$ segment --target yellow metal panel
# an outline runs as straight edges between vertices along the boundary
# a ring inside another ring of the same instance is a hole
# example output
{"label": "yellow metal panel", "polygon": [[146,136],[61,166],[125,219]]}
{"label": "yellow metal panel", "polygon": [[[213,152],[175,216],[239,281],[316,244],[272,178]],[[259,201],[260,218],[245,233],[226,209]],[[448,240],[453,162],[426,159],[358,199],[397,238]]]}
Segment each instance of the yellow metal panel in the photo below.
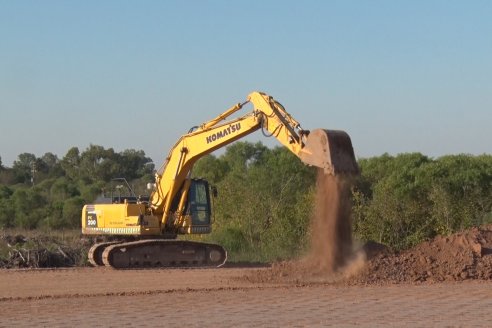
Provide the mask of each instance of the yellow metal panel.
{"label": "yellow metal panel", "polygon": [[85,234],[103,234],[132,235],[151,234],[156,235],[160,234],[160,217],[144,215],[145,211],[145,205],[141,204],[98,204],[94,205],[87,205],[83,207],[82,216],[82,232]]}

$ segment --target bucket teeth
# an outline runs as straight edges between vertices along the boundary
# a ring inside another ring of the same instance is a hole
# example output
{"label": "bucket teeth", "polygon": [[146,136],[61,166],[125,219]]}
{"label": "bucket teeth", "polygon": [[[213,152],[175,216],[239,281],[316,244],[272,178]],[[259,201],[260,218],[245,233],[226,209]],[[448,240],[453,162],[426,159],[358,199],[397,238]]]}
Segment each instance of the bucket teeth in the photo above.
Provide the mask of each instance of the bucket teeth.
{"label": "bucket teeth", "polygon": [[316,129],[311,131],[307,137],[304,148],[301,150],[300,157],[304,163],[324,169],[325,174],[337,175],[340,174],[355,175],[359,174],[358,166],[355,157],[350,137],[346,132],[335,130]]}

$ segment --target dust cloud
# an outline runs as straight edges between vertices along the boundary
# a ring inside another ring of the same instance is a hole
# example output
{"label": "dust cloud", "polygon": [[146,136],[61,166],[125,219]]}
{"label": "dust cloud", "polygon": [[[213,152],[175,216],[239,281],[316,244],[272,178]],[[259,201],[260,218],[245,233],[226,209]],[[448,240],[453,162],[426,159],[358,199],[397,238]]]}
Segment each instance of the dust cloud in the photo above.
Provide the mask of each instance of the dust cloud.
{"label": "dust cloud", "polygon": [[354,250],[352,235],[351,212],[351,187],[353,183],[353,177],[340,175],[336,176],[325,174],[323,170],[319,168],[317,176],[315,202],[310,227],[310,244],[308,255],[298,260],[274,263],[270,269],[259,271],[246,278],[253,282],[281,282],[294,281],[300,284],[318,282],[335,282],[355,275],[365,266],[365,252]]}

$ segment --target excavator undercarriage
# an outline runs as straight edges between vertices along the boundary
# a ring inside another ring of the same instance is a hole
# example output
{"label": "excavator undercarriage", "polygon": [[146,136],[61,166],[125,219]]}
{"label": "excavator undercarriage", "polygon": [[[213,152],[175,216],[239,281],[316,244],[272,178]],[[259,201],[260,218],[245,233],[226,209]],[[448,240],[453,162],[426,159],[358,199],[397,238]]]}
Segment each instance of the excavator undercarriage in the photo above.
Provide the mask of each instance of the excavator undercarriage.
{"label": "excavator undercarriage", "polygon": [[89,260],[92,265],[97,266],[106,266],[118,269],[156,268],[173,267],[221,267],[226,261],[227,257],[227,253],[224,248],[218,245],[207,243],[187,241],[160,239],[144,239],[146,240],[128,241],[130,242],[120,241],[106,242],[93,245],[89,252]]}

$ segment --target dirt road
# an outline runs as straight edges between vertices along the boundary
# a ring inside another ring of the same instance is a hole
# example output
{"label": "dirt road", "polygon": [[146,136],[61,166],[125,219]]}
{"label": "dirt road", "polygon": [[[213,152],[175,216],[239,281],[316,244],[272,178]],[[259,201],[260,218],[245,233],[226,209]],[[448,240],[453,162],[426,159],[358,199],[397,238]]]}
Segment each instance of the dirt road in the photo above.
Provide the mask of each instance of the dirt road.
{"label": "dirt road", "polygon": [[52,327],[165,326],[220,327],[241,326],[247,327],[260,326],[364,326],[490,326],[492,301],[492,282],[470,282],[409,285],[371,286],[341,286],[317,284],[306,286],[252,283],[242,278],[259,270],[251,268],[236,268],[181,270],[137,270],[119,271],[102,268],[80,268],[74,269],[39,270],[0,270],[0,327],[25,326]]}

